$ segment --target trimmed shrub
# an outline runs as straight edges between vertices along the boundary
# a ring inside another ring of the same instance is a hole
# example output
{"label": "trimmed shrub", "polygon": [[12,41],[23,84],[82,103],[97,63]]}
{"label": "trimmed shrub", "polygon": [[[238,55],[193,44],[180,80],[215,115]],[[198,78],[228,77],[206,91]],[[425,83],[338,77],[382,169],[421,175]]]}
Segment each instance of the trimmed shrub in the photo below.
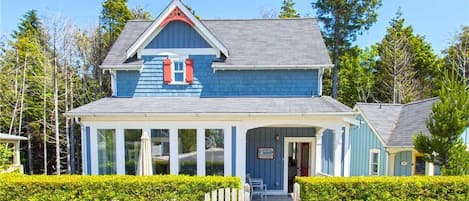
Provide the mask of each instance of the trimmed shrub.
{"label": "trimmed shrub", "polygon": [[301,201],[318,200],[426,200],[469,200],[469,176],[451,177],[446,177],[436,176],[432,177],[416,176],[411,177],[352,177],[348,178],[340,177],[297,177],[296,180],[300,185]]}
{"label": "trimmed shrub", "polygon": [[174,200],[181,201],[204,200],[204,194],[213,190],[221,188],[240,188],[240,178],[232,177],[209,176],[205,177],[181,176],[163,175],[165,176],[146,176],[142,177],[134,176],[71,176],[67,175],[55,176],[33,176],[14,174],[5,174],[0,176],[0,201],[27,200],[34,201],[51,200],[58,201],[81,200],[107,200],[111,201],[138,200],[166,200],[170,201]]}

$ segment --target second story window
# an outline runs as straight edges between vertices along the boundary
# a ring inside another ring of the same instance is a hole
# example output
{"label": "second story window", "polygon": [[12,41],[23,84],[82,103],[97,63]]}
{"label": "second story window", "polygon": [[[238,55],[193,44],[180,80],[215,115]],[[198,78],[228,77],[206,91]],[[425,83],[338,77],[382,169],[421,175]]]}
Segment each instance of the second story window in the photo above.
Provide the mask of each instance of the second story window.
{"label": "second story window", "polygon": [[185,79],[184,73],[185,75],[185,63],[182,61],[177,60],[173,60],[173,78],[174,82],[179,83],[183,83],[185,82],[184,77]]}
{"label": "second story window", "polygon": [[193,63],[192,59],[188,58],[168,58],[163,61],[164,83],[167,84],[192,84],[193,80]]}

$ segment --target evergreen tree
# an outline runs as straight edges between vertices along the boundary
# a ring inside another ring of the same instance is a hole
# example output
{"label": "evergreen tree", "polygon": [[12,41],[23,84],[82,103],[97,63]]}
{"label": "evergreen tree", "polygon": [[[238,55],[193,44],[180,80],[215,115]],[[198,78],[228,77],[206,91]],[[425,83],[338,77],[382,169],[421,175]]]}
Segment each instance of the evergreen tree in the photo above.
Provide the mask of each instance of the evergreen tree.
{"label": "evergreen tree", "polygon": [[406,103],[420,99],[432,97],[433,95],[432,90],[435,86],[436,79],[439,71],[439,63],[437,57],[434,53],[429,43],[424,40],[424,37],[414,34],[411,26],[404,26],[405,21],[402,17],[402,13],[398,11],[395,18],[391,20],[390,25],[387,29],[387,33],[383,39],[378,45],[379,60],[377,66],[377,85],[374,92],[374,96],[381,102]]}
{"label": "evergreen tree", "polygon": [[121,32],[125,25],[127,21],[133,18],[133,14],[126,4],[128,0],[106,0],[102,5],[102,11],[101,15],[102,23],[102,27],[108,35],[108,47],[112,46],[112,44],[117,38]]}
{"label": "evergreen tree", "polygon": [[459,137],[469,124],[469,89],[463,83],[459,76],[447,73],[441,85],[442,87],[438,90],[439,100],[433,104],[430,116],[427,120],[426,125],[431,135],[429,136],[420,133],[414,137],[414,146],[417,151],[424,154],[425,160],[441,166],[443,175],[460,175],[469,173],[469,154],[466,150],[466,146]]}
{"label": "evergreen tree", "polygon": [[277,17],[282,18],[296,18],[300,17],[300,15],[294,8],[295,3],[291,0],[284,0],[282,4],[281,10],[279,16]]}
{"label": "evergreen tree", "polygon": [[375,77],[374,73],[376,64],[377,56],[377,50],[375,46],[372,46],[363,50],[356,46],[346,52],[340,59],[340,65],[343,67],[339,75],[341,81],[340,84],[340,88],[338,100],[346,105],[352,107],[358,102],[368,102],[373,100],[371,96],[375,81]]}
{"label": "evergreen tree", "polygon": [[356,38],[357,35],[370,28],[372,24],[376,22],[378,13],[376,11],[381,5],[381,0],[358,0],[354,1],[340,0],[317,0],[311,4],[316,11],[319,21],[323,24],[322,29],[323,35],[325,38],[326,45],[331,53],[332,61],[334,64],[332,82],[332,98],[338,98],[339,84],[340,57],[350,48],[352,43]]}

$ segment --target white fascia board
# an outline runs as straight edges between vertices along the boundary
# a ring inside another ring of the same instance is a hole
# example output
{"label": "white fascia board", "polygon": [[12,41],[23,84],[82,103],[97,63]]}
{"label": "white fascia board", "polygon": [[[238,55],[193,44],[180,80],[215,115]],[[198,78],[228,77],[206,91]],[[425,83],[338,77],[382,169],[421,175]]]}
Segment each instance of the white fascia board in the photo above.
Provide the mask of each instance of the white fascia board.
{"label": "white fascia board", "polygon": [[334,65],[329,64],[319,65],[230,65],[213,63],[211,67],[215,69],[213,70],[266,70],[291,69],[291,70],[296,69],[303,69],[301,70],[308,69],[318,69],[329,68],[333,66]]}
{"label": "white fascia board", "polygon": [[140,70],[144,67],[143,66],[142,64],[139,64],[135,65],[101,65],[100,68],[104,70],[135,70],[142,71]]}
{"label": "white fascia board", "polygon": [[92,117],[103,116],[141,116],[145,117],[156,116],[196,116],[194,117],[201,116],[344,116],[344,118],[348,117],[352,117],[358,114],[355,112],[330,112],[328,113],[66,113],[65,116],[73,117],[77,116],[81,117],[88,116]]}
{"label": "white fascia board", "polygon": [[139,55],[166,55],[187,55],[185,56],[192,55],[215,55],[219,58],[219,51],[213,48],[168,48],[164,49],[143,49],[139,51]]}
{"label": "white fascia board", "polygon": [[147,41],[150,36],[157,30],[159,26],[167,17],[174,8],[178,7],[195,25],[195,29],[201,32],[203,37],[206,37],[209,41],[211,43],[218,49],[227,57],[229,56],[227,48],[223,46],[223,44],[215,38],[211,32],[184,6],[179,0],[174,0],[171,4],[167,6],[165,10],[162,13],[145,31],[132,45],[128,50],[127,48],[126,55],[128,59],[130,57],[137,52],[139,48],[141,48],[145,41]]}
{"label": "white fascia board", "polygon": [[360,126],[360,121],[355,119],[349,118],[344,118],[343,121],[350,124],[357,126]]}

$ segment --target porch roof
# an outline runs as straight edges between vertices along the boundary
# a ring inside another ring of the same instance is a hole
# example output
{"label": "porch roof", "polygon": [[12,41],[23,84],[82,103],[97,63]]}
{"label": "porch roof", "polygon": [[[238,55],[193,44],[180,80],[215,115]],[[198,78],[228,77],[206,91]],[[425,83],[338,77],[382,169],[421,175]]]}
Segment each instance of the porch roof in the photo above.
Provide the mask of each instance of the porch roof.
{"label": "porch roof", "polygon": [[22,136],[13,135],[0,133],[0,141],[5,140],[27,140],[27,138]]}
{"label": "porch roof", "polygon": [[197,113],[204,114],[274,114],[301,115],[308,114],[315,115],[353,114],[352,109],[335,100],[330,97],[321,97],[287,98],[211,98],[189,97],[135,97],[123,98],[119,97],[105,98],[96,101],[77,108],[70,111],[65,115],[72,116],[101,116],[134,115],[144,114],[145,115],[162,115],[167,114],[180,115]]}

